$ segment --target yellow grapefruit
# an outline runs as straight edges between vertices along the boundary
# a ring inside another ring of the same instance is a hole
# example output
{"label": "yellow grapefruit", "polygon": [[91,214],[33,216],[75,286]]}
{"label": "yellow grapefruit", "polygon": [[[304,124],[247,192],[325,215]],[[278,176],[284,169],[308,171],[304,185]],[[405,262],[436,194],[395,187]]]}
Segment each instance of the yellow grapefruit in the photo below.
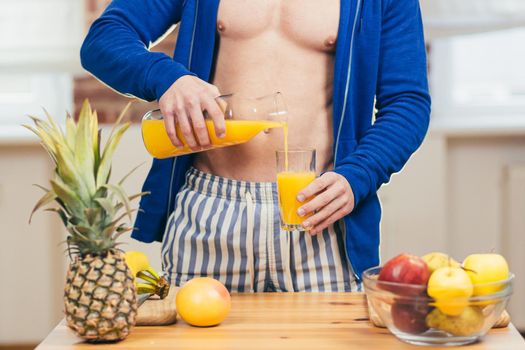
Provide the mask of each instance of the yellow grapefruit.
{"label": "yellow grapefruit", "polygon": [[231,307],[231,298],[229,293],[225,286],[220,282],[212,278],[206,277],[197,277],[185,283],[178,292],[176,298],[176,305],[177,311],[183,320],[191,325],[203,327],[216,325],[220,323],[225,319],[229,312]]}

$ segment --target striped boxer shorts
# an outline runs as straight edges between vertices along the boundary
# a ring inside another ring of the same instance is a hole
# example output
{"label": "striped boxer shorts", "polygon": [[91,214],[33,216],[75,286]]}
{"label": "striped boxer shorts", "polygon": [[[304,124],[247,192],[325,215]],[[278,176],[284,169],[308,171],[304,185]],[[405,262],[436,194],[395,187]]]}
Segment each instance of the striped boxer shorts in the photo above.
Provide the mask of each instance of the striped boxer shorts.
{"label": "striped boxer shorts", "polygon": [[331,226],[318,235],[312,236],[302,231],[289,232],[281,230],[278,204],[277,187],[275,183],[238,181],[205,173],[191,167],[187,172],[185,183],[175,198],[175,208],[169,218],[162,247],[163,269],[170,283],[178,286],[196,276],[208,276],[219,280],[232,292],[293,291],[355,291],[361,289],[352,270],[346,255],[342,220]]}

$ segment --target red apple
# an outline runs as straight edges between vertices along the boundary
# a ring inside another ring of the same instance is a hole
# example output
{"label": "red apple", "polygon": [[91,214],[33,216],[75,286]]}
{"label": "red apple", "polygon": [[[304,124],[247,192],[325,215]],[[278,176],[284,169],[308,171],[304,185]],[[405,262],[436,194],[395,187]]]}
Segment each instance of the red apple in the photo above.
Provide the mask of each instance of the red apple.
{"label": "red apple", "polygon": [[392,320],[396,328],[403,332],[413,334],[419,334],[425,332],[428,328],[426,321],[426,317],[431,309],[426,302],[419,302],[415,301],[410,303],[404,303],[399,301],[395,301],[391,308],[391,312]]}
{"label": "red apple", "polygon": [[427,265],[423,259],[417,256],[409,254],[401,254],[386,262],[381,271],[378,278],[381,281],[400,283],[414,285],[414,287],[406,286],[397,286],[382,284],[381,287],[382,288],[401,295],[417,295],[425,293],[425,288],[416,286],[426,286],[427,283],[430,276],[430,273]]}

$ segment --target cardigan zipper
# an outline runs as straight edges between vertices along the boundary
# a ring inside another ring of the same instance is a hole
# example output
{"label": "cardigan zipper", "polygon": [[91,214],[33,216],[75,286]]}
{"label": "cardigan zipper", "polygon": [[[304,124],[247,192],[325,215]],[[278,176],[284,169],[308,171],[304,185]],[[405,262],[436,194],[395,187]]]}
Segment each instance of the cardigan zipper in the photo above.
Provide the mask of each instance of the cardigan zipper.
{"label": "cardigan zipper", "polygon": [[194,40],[196,31],[197,23],[197,19],[199,7],[199,0],[196,0],[196,5],[194,19],[194,23],[193,27],[192,36],[190,44],[189,56],[188,61],[188,70],[191,70],[191,66],[193,53]]}
{"label": "cardigan zipper", "polygon": [[[190,48],[188,62],[188,70],[191,70],[192,57],[193,53],[193,49],[195,36],[197,23],[197,19],[199,4],[199,0],[196,0],[196,4],[194,20],[192,35],[190,43]],[[167,221],[171,213],[171,205],[173,193],[173,185],[174,177],[177,161],[177,157],[174,157],[173,162],[170,179],[170,183],[168,196],[167,215]]]}
{"label": "cardigan zipper", "polygon": [[361,10],[361,4],[363,0],[357,0],[356,12],[355,15],[352,29],[350,41],[349,58],[349,62],[346,80],[345,91],[340,121],[337,133],[335,149],[334,154],[334,168],[336,167],[338,158],[337,157],[338,152],[340,135],[345,115],[348,94],[352,68],[352,61],[354,40],[356,29],[356,27]]}
{"label": "cardigan zipper", "polygon": [[[349,59],[345,88],[344,98],[340,121],[337,133],[335,149],[334,154],[334,168],[336,167],[338,158],[337,157],[340,136],[345,114],[347,104],[347,100],[349,89],[349,85],[351,76],[352,66],[353,51],[354,41],[357,25],[358,19],[360,19],[360,23],[359,28],[360,30],[363,19],[362,16],[362,4],[365,0],[357,0],[356,12],[354,18],[350,40]],[[348,253],[346,255],[348,262],[351,266],[354,277],[359,284],[361,281],[360,277],[357,273],[352,262]],[[346,233],[344,239],[345,243],[345,250],[348,252],[346,238]],[[346,232],[346,227],[344,231]]]}

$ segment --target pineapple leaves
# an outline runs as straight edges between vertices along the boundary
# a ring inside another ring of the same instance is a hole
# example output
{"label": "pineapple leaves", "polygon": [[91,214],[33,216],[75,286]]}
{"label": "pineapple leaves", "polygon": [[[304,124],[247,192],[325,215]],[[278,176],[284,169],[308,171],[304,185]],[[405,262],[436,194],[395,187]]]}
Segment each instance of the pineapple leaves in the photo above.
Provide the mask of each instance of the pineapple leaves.
{"label": "pineapple leaves", "polygon": [[129,128],[130,124],[126,123],[116,131],[114,135],[110,136],[107,142],[101,157],[100,164],[96,176],[96,183],[97,187],[103,187],[101,186],[109,181],[109,176],[111,168],[111,163],[113,154],[121,138],[125,131]]}
{"label": "pineapple leaves", "polygon": [[80,242],[84,241],[83,242],[87,244],[88,244],[92,241],[84,234],[87,232],[84,228],[77,226],[73,226],[69,225],[68,228],[72,235],[70,241],[70,242],[74,240],[76,241],[75,244],[76,246],[80,247],[79,241]]}
{"label": "pineapple leaves", "polygon": [[147,191],[143,191],[145,192],[142,192],[132,195],[128,197],[128,200],[131,201],[137,198],[139,198],[146,195],[148,195],[152,192]]}
{"label": "pineapple leaves", "polygon": [[45,209],[45,211],[56,212],[60,217],[60,218],[65,226],[67,227],[68,222],[68,218],[66,213],[63,209],[57,208],[47,208],[49,209]]}
{"label": "pineapple leaves", "polygon": [[82,180],[82,176],[79,172],[81,171],[76,167],[76,163],[74,158],[74,154],[67,149],[67,147],[62,144],[56,144],[57,153],[56,151],[57,161],[57,170],[58,178],[63,179],[63,182],[69,184],[71,190],[79,194],[79,199],[86,205],[88,205],[90,200],[89,190],[86,187]]}
{"label": "pineapple leaves", "polygon": [[101,138],[102,130],[99,129],[97,132],[97,139],[96,143],[94,143],[94,151],[95,161],[94,172],[93,172],[95,177],[98,172],[98,171],[100,164],[100,159],[101,155],[100,151],[101,147],[100,146],[101,142]]}
{"label": "pineapple leaves", "polygon": [[96,198],[95,201],[96,202],[102,207],[109,217],[113,217],[116,215],[116,211],[118,210],[117,206],[114,205],[110,199],[106,198]]}
{"label": "pineapple leaves", "polygon": [[80,112],[75,138],[76,141],[74,154],[77,167],[80,171],[80,174],[87,188],[89,193],[94,193],[96,188],[95,177],[93,173],[95,168],[95,157],[93,151],[93,144],[92,125],[94,117],[92,114],[91,108],[86,100]]}
{"label": "pineapple leaves", "polygon": [[132,210],[131,209],[129,200],[122,186],[113,184],[107,184],[102,186],[106,188],[110,191],[115,194],[122,203],[124,205],[126,214],[129,216],[130,222],[132,219],[131,214]]}
{"label": "pineapple leaves", "polygon": [[69,188],[65,184],[61,179],[57,177],[56,179],[50,181],[53,189],[57,196],[60,198],[69,214],[75,216],[80,217],[83,215],[82,204],[81,200],[76,194],[76,193]]}
{"label": "pineapple leaves", "polygon": [[[117,131],[117,128],[120,124],[125,115],[135,100],[133,100],[126,105],[119,115],[111,130],[103,152],[100,159],[100,163],[98,168],[96,168],[96,183],[98,187],[105,183],[109,181],[109,179],[111,168],[111,159],[114,152],[118,143],[123,134],[129,127],[131,123],[124,123]],[[100,146],[99,151],[100,153]]]}
{"label": "pineapple leaves", "polygon": [[30,224],[33,215],[36,211],[44,206],[45,206],[54,201],[57,197],[56,193],[54,191],[50,190],[48,192],[44,194],[36,204],[32,211],[30,215],[29,222]]}
{"label": "pineapple leaves", "polygon": [[67,113],[66,120],[66,141],[69,148],[74,152],[75,146],[76,125],[73,118],[69,113]]}
{"label": "pineapple leaves", "polygon": [[122,214],[111,222],[112,223],[108,224],[114,226],[115,225],[126,216],[127,216],[137,210],[132,210],[132,211],[128,213],[129,212],[126,212]]}
{"label": "pineapple leaves", "polygon": [[99,152],[98,151],[100,143],[100,131],[98,127],[98,115],[96,111],[93,111],[93,116],[90,121],[90,133],[92,138],[93,152],[95,159]]}
{"label": "pineapple leaves", "polygon": [[84,213],[88,223],[90,226],[94,226],[96,223],[101,221],[101,217],[102,213],[100,208],[84,208]]}
{"label": "pineapple leaves", "polygon": [[50,129],[52,130],[55,137],[59,140],[63,142],[65,141],[65,137],[63,132],[62,130],[45,108],[43,108],[44,112],[46,115],[49,125]]}
{"label": "pineapple leaves", "polygon": [[131,220],[133,211],[129,202],[148,193],[142,192],[128,196],[122,186],[124,182],[140,165],[131,170],[117,184],[109,184],[112,160],[117,146],[126,130],[130,127],[129,123],[120,124],[131,104],[126,106],[113,126],[105,144],[101,146],[101,132],[99,128],[97,114],[86,99],[82,106],[77,121],[68,113],[62,127],[44,110],[47,120],[29,116],[35,125],[23,125],[40,139],[43,147],[49,154],[55,166],[54,176],[50,181],[51,189],[36,185],[45,192],[37,202],[30,215],[29,222],[35,212],[53,202],[58,203],[57,207],[45,208],[46,211],[56,212],[69,232],[67,240],[68,251],[80,254],[98,254],[103,253],[117,246],[116,239],[123,234],[133,230],[123,219],[127,217]]}
{"label": "pineapple leaves", "polygon": [[126,181],[128,177],[132,174],[139,168],[146,163],[144,162],[135,167],[124,176],[123,177],[118,183],[120,185],[121,185]]}
{"label": "pineapple leaves", "polygon": [[37,187],[44,191],[45,192],[47,192],[51,190],[47,188],[38,184],[33,184],[33,186]]}
{"label": "pineapple leaves", "polygon": [[61,142],[61,137],[60,133],[49,124],[42,120],[38,118],[33,116],[29,116],[33,121],[38,131],[39,130],[43,137],[42,140],[48,145],[52,146]]}
{"label": "pineapple leaves", "polygon": [[131,106],[133,102],[137,101],[135,100],[131,100],[133,101],[128,102],[117,118],[117,119],[113,125],[108,138],[109,141],[112,138],[115,131],[117,127],[122,121],[125,115]]}
{"label": "pineapple leaves", "polygon": [[41,144],[50,156],[54,163],[57,164],[57,160],[55,155],[56,151],[54,147],[54,144],[47,134],[36,128],[30,125],[23,124],[22,126],[31,131],[37,136],[41,139]]}
{"label": "pineapple leaves", "polygon": [[133,228],[123,227],[125,226],[118,226],[116,230],[115,239],[119,238],[121,236],[125,233],[129,232],[133,230]]}

